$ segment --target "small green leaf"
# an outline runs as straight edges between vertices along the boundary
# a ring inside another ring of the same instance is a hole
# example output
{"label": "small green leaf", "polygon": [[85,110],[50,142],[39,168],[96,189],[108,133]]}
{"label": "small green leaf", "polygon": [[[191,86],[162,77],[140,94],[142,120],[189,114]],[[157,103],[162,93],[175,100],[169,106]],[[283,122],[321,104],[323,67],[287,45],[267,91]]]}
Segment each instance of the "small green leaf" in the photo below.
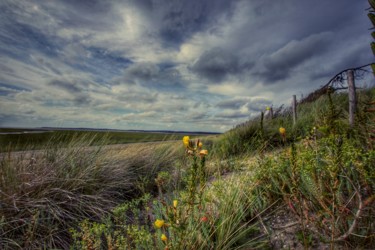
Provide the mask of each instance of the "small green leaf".
{"label": "small green leaf", "polygon": [[368,16],[374,27],[375,27],[375,14],[371,13],[368,13]]}
{"label": "small green leaf", "polygon": [[371,44],[371,48],[374,55],[375,55],[375,42],[372,42]]}
{"label": "small green leaf", "polygon": [[369,3],[374,10],[375,10],[375,0],[368,0]]}
{"label": "small green leaf", "polygon": [[371,64],[371,67],[374,75],[375,77],[375,64]]}

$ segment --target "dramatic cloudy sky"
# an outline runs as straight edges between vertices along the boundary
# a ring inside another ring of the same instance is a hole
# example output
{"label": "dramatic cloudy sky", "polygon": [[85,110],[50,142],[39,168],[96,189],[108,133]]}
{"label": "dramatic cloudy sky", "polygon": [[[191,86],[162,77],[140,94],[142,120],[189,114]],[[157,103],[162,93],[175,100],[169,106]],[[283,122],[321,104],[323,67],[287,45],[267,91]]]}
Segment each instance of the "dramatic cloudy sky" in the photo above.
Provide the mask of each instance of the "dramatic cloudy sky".
{"label": "dramatic cloudy sky", "polygon": [[269,105],[289,104],[292,95],[306,94],[324,84],[335,74],[343,69],[369,63],[374,59],[369,46],[371,38],[369,29],[371,25],[367,17],[367,0],[162,0],[4,0],[0,0],[0,127],[12,126],[23,127],[49,126],[136,129],[225,131],[257,114]]}

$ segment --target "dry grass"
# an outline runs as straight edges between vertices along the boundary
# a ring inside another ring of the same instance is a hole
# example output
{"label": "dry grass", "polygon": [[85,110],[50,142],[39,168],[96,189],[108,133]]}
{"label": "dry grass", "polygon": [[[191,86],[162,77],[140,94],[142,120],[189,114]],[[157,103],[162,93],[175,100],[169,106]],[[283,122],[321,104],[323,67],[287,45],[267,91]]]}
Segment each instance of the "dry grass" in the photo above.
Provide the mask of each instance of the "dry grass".
{"label": "dry grass", "polygon": [[[50,142],[40,151],[9,152],[0,155],[0,235],[0,248],[27,248],[32,249],[44,247],[53,248],[51,247],[69,248],[70,236],[67,229],[74,226],[80,221],[87,218],[95,220],[100,218],[107,214],[114,206],[122,201],[136,196],[147,189],[151,191],[155,188],[154,179],[158,171],[170,168],[174,159],[179,156],[171,142],[159,143],[136,144],[123,146],[105,146],[87,147],[94,138],[76,138],[67,144],[61,145],[56,137],[54,143]],[[150,185],[139,185],[142,181]]]}

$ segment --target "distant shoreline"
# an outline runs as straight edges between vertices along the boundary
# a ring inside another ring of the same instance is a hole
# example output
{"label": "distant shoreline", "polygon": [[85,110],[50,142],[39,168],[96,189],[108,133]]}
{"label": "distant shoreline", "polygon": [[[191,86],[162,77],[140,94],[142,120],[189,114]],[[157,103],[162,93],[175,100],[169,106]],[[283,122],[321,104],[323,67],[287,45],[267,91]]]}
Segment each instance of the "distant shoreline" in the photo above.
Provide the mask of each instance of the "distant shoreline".
{"label": "distant shoreline", "polygon": [[[13,127],[0,127],[0,135],[13,134],[18,134],[37,133],[41,133],[57,131],[81,131],[104,132],[123,132],[146,133],[152,133],[175,134],[179,134],[202,135],[217,135],[223,133],[215,132],[193,131],[183,131],[161,130],[133,130],[135,129],[128,130],[100,128],[71,128],[49,127],[34,127],[36,128],[21,127],[17,128]],[[1,131],[3,130],[10,130],[8,131]]]}

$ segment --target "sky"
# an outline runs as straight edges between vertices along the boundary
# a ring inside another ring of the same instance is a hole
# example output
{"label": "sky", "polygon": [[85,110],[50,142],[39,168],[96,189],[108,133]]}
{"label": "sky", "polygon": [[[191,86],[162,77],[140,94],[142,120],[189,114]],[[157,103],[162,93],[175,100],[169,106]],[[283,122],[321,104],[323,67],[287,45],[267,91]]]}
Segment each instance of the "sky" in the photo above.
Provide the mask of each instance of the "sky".
{"label": "sky", "polygon": [[[374,58],[370,48],[371,36],[371,24],[367,16],[368,0],[139,0],[0,0],[0,127],[78,127],[95,128],[223,132],[257,115],[268,106],[289,105],[292,95],[299,98],[327,83],[330,78],[343,69],[360,66],[372,62]],[[374,83],[372,78],[361,84],[370,85]]]}

